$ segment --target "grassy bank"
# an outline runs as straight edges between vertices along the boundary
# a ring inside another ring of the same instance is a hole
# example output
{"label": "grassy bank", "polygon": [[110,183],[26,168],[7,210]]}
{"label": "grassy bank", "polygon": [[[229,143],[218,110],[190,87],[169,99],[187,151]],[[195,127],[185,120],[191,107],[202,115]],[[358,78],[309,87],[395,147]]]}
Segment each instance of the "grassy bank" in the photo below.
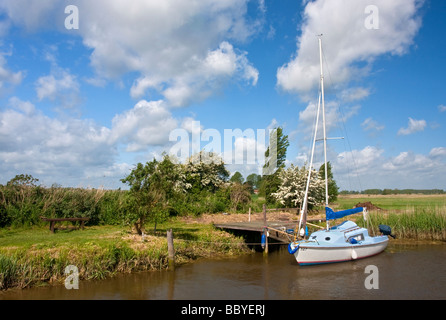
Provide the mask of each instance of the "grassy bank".
{"label": "grassy bank", "polygon": [[175,259],[177,264],[183,264],[199,258],[234,255],[249,252],[242,239],[227,234],[214,228],[210,225],[188,224],[173,222],[157,226],[157,234],[138,236],[121,227],[111,226],[97,226],[89,227],[84,230],[61,230],[52,235],[47,228],[9,229],[0,229],[0,290],[14,287],[22,288],[50,283],[62,283],[66,277],[64,272],[66,266],[73,265],[78,268],[80,280],[103,279],[119,273],[127,273],[140,271],[168,269],[168,262],[166,232],[167,228],[172,229],[174,235]]}

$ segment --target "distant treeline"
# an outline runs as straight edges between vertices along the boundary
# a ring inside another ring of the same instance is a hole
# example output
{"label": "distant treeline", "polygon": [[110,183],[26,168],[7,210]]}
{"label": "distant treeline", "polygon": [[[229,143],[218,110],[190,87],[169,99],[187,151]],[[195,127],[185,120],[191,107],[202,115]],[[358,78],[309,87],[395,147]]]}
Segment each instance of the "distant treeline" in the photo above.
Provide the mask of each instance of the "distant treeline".
{"label": "distant treeline", "polygon": [[426,195],[441,194],[445,194],[446,192],[444,190],[440,189],[367,189],[363,191],[347,191],[345,190],[340,192],[341,195],[357,194],[374,195],[381,195],[402,194],[422,194]]}

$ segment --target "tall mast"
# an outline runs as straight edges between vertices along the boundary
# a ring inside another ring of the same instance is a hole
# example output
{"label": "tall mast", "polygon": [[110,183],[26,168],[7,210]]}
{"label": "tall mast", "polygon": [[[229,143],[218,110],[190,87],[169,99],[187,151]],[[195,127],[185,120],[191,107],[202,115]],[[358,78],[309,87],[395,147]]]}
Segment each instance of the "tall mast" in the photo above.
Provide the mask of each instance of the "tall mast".
{"label": "tall mast", "polygon": [[[327,158],[327,150],[326,146],[327,142],[326,131],[325,112],[324,89],[324,79],[323,70],[322,47],[322,35],[321,33],[318,37],[319,42],[320,64],[320,81],[321,89],[322,107],[323,129],[324,156],[325,180],[325,206],[328,207],[329,198],[328,193],[328,181]],[[328,220],[327,222],[327,230],[328,228]]]}

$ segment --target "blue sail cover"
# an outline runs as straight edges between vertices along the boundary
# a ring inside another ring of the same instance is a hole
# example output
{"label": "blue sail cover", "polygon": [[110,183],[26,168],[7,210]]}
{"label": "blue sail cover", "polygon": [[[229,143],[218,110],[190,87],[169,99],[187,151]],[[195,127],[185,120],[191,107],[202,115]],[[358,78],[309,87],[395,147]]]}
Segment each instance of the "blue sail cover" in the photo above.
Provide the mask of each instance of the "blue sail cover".
{"label": "blue sail cover", "polygon": [[331,208],[327,207],[326,208],[326,220],[331,220],[341,218],[352,214],[359,213],[363,211],[363,208],[361,207],[356,208],[352,209],[343,210],[343,211],[334,212]]}

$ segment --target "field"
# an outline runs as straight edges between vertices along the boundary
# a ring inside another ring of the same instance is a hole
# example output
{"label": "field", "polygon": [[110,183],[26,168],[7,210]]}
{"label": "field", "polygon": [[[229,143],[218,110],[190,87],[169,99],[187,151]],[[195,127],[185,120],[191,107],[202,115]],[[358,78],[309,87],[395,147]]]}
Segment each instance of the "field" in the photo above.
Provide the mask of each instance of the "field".
{"label": "field", "polygon": [[348,209],[360,202],[371,202],[376,206],[385,210],[400,211],[415,208],[427,208],[446,207],[446,195],[441,194],[439,195],[423,195],[411,194],[409,195],[341,195],[335,203],[337,209]]}

